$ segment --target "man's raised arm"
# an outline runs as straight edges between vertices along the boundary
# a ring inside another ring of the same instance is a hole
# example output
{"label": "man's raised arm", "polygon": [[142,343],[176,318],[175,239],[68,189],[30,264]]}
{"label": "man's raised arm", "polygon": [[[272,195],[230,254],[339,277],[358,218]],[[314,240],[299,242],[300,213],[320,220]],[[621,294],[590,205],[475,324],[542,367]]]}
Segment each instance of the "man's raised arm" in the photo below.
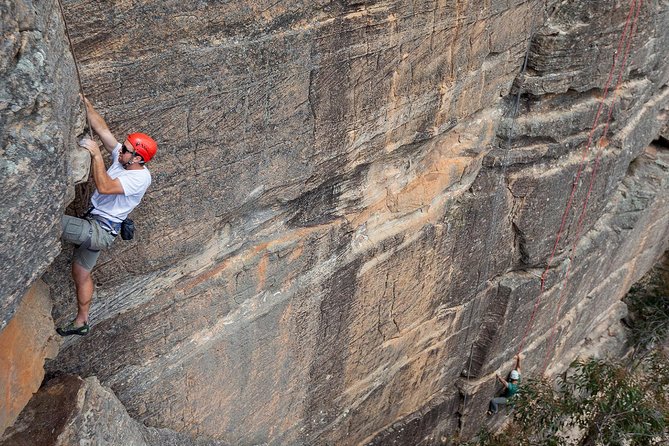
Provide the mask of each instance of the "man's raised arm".
{"label": "man's raised arm", "polygon": [[109,129],[106,123],[100,114],[95,109],[87,98],[83,97],[86,108],[88,120],[92,128],[99,136],[106,150],[111,153],[118,143],[118,142]]}
{"label": "man's raised arm", "polygon": [[496,377],[500,383],[505,387],[503,388],[508,388],[508,383],[497,371],[496,376]]}

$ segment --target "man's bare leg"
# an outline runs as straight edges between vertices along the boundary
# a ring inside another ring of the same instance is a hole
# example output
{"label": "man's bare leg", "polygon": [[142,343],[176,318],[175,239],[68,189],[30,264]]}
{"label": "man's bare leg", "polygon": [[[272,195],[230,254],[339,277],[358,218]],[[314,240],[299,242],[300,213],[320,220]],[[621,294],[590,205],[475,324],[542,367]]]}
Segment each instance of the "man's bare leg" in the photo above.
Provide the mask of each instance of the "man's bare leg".
{"label": "man's bare leg", "polygon": [[76,288],[78,312],[74,323],[76,327],[80,327],[88,322],[89,315],[89,311],[92,299],[94,289],[94,285],[91,274],[90,272],[76,262],[72,262],[72,276],[74,280]]}

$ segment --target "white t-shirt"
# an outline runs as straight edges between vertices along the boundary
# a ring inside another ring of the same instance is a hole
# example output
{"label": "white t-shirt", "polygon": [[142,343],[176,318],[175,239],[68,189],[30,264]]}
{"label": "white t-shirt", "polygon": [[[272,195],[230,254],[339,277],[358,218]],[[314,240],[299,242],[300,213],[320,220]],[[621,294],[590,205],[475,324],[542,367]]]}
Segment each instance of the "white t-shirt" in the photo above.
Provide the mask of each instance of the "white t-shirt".
{"label": "white t-shirt", "polygon": [[116,222],[121,222],[126,219],[128,215],[140,202],[146,191],[151,183],[151,176],[149,171],[145,166],[140,170],[126,170],[118,160],[119,154],[122,144],[119,142],[112,152],[113,163],[106,171],[112,179],[119,179],[124,189],[124,194],[100,194],[96,189],[91,199],[91,202],[94,208],[90,214],[100,215],[109,220]]}

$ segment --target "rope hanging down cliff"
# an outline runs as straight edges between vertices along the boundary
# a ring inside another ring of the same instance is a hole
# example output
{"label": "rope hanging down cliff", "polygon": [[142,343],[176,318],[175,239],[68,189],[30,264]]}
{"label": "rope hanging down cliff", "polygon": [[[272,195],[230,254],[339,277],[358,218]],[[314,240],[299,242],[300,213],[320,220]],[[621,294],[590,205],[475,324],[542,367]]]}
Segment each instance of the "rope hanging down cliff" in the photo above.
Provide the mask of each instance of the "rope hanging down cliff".
{"label": "rope hanging down cliff", "polygon": [[[64,29],[68,42],[69,46],[73,59],[78,82],[79,89],[82,99],[85,97],[79,68],[78,63],[68,28],[63,6],[62,5],[62,0],[57,0],[62,20],[64,25]],[[91,139],[93,138],[91,126],[87,114],[86,116],[86,124],[88,129],[89,135]]]}
{"label": "rope hanging down cliff", "polygon": [[[534,322],[545,287],[547,276],[556,254],[559,243],[564,233],[567,219],[572,207],[575,196],[595,134],[616,68],[623,45],[627,42],[625,53],[618,78],[617,91],[620,85],[630,47],[632,36],[635,31],[642,0],[632,0],[623,30],[621,34],[609,73],[587,141],[583,151],[580,164],[572,184],[570,195],[567,202],[550,256],[541,278],[540,290],[535,300],[533,310],[519,345],[518,354],[522,352],[525,342]],[[577,230],[571,250],[568,268],[561,291],[560,297],[566,288],[569,277],[569,272],[575,253],[576,246],[579,240],[580,231],[586,214],[588,201],[596,175],[602,150],[605,146],[606,136],[612,115],[613,102],[610,106],[604,133],[600,136],[598,145],[599,149],[591,175],[589,189],[584,201],[577,225]],[[545,373],[550,350],[550,346],[548,347],[542,373]],[[552,342],[559,313],[554,319],[553,331],[550,342]],[[631,20],[635,10],[634,23],[630,29]],[[558,305],[558,311],[562,308]],[[558,303],[562,300],[561,296]]]}
{"label": "rope hanging down cliff", "polygon": [[[58,327],[56,331],[62,336],[86,336],[90,331],[90,310],[95,287],[91,273],[97,262],[101,251],[110,248],[118,235],[125,240],[131,239],[134,232],[134,226],[128,215],[139,205],[151,183],[151,175],[145,164],[151,161],[158,149],[157,142],[145,133],[134,132],[119,141],[111,132],[106,122],[84,95],[78,64],[67,25],[61,0],[57,0],[75,65],[81,98],[86,109],[86,120],[91,137],[80,140],[79,145],[87,149],[91,157],[91,174],[95,190],[94,194],[85,200],[86,205],[90,202],[89,211],[81,218],[63,214],[61,227],[62,231],[61,239],[74,245],[72,260],[72,277],[75,285],[77,309],[76,317],[69,322]],[[100,146],[92,137],[93,129],[101,141],[105,150],[111,155],[112,163],[106,168]]]}
{"label": "rope hanging down cliff", "polygon": [[[567,286],[577,247],[584,221],[587,214],[587,208],[597,174],[602,154],[608,143],[607,137],[613,110],[623,78],[623,76],[631,47],[632,40],[637,28],[637,23],[643,0],[638,0],[632,26],[629,34],[627,37],[627,42],[617,81],[614,90],[614,96],[610,103],[604,130],[598,141],[596,154],[585,199],[584,200],[578,221],[565,276],[564,284],[560,290],[556,314],[559,316],[566,295],[565,290]],[[542,374],[545,373],[550,355],[553,350],[556,333],[557,323],[558,318],[553,318],[553,324],[550,338],[547,345],[546,352],[542,369]],[[596,128],[597,124],[595,123],[592,128]],[[634,0],[630,12],[634,7]],[[620,42],[618,50],[620,50]]]}
{"label": "rope hanging down cliff", "polygon": [[[516,118],[518,114],[521,95],[522,95],[524,83],[524,78],[526,71],[532,42],[536,31],[532,29],[529,36],[521,70],[518,79],[520,79],[512,110],[509,131],[506,143],[507,148],[502,163],[502,168],[497,187],[491,215],[497,215],[499,210],[501,190],[505,179],[508,165],[508,160],[511,147]],[[471,371],[473,358],[474,342],[471,343],[466,374],[466,378],[471,377]],[[469,333],[471,329],[472,320],[476,312],[472,310],[469,320],[468,327],[465,337],[465,345],[469,340]],[[489,229],[484,249],[486,252],[492,242],[493,229]],[[491,259],[488,257],[484,271],[481,276],[487,282]],[[479,293],[483,287],[477,284],[475,295]],[[465,392],[463,401],[463,405],[467,406],[467,395]]]}

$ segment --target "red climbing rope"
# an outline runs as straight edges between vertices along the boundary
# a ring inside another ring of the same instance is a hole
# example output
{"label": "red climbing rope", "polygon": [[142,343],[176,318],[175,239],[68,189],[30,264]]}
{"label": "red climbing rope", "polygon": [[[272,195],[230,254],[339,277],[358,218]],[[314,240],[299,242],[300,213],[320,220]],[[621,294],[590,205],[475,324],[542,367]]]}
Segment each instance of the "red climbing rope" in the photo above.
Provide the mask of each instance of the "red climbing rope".
{"label": "red climbing rope", "polygon": [[[618,58],[623,46],[630,24],[631,19],[637,5],[637,0],[632,0],[623,31],[616,51],[614,55],[612,64],[594,120],[587,142],[583,150],[580,164],[573,182],[569,198],[567,202],[550,256],[547,264],[542,274],[540,291],[536,298],[532,313],[520,343],[518,354],[522,352],[527,337],[533,325],[542,296],[545,290],[545,282],[553,261],[565,228],[567,219],[572,207],[574,198],[576,193],[585,164],[599,121],[609,90],[618,61]],[[597,172],[594,168],[592,172]],[[609,111],[609,120],[611,115]],[[608,130],[608,121],[606,127]],[[566,288],[566,284],[562,288]]]}
{"label": "red climbing rope", "polygon": [[[610,103],[605,126],[603,133],[599,140],[598,148],[590,178],[588,189],[585,197],[577,224],[575,236],[572,244],[570,257],[568,262],[563,285],[560,291],[556,315],[554,319],[550,337],[547,345],[546,352],[542,369],[542,375],[546,371],[550,355],[553,351],[558,319],[566,296],[565,290],[566,290],[578,243],[585,218],[587,214],[587,208],[597,174],[603,152],[607,144],[606,140],[615,103],[622,82],[627,60],[631,46],[632,40],[637,28],[637,23],[643,0],[639,0],[637,4],[631,31],[627,37],[627,42],[616,85],[614,92],[614,96]],[[633,7],[636,0],[632,2]]]}

